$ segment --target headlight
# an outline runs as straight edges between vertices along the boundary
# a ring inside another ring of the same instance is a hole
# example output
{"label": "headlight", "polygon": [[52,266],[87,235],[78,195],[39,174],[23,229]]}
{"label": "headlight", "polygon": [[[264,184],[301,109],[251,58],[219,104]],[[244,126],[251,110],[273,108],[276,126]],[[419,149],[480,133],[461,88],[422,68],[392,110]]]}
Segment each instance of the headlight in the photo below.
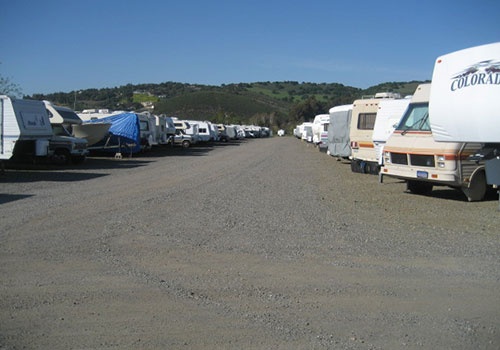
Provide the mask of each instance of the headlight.
{"label": "headlight", "polygon": [[387,164],[391,162],[390,152],[384,152],[384,163]]}
{"label": "headlight", "polygon": [[445,168],[445,156],[443,155],[438,155],[436,156],[437,162],[438,169],[439,168]]}

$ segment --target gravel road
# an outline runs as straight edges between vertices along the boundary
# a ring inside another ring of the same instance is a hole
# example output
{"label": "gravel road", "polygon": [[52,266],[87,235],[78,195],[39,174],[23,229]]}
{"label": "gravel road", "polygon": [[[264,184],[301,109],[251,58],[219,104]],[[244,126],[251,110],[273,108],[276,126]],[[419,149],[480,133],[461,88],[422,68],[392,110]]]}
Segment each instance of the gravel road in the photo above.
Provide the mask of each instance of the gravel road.
{"label": "gravel road", "polygon": [[500,349],[500,216],[497,199],[470,203],[456,190],[436,189],[430,197],[405,193],[405,183],[387,177],[381,185],[376,176],[352,173],[348,164],[341,162],[292,137],[278,137],[187,149],[169,148],[128,159],[90,157],[84,164],[72,167],[35,166],[30,169],[10,168],[0,178],[0,349]]}

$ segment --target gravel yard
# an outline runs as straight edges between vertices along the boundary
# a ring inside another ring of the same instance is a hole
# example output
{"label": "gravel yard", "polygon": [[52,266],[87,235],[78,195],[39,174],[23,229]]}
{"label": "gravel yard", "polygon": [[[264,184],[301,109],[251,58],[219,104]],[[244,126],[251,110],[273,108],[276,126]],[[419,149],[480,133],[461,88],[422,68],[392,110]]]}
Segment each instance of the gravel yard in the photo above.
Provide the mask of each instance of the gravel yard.
{"label": "gravel yard", "polygon": [[404,182],[386,177],[381,185],[376,176],[352,173],[349,166],[292,137],[277,137],[186,149],[168,148],[127,159],[93,157],[75,167],[38,166],[9,168],[0,177],[0,349],[500,349],[500,215],[497,198],[471,204],[458,192],[444,187],[433,191],[432,197],[406,194]]}

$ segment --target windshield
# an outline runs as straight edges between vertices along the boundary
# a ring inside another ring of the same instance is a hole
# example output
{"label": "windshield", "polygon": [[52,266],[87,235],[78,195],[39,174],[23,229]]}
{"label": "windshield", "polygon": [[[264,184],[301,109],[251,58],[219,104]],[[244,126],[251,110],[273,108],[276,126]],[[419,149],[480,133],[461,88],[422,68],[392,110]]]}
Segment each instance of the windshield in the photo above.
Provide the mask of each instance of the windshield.
{"label": "windshield", "polygon": [[428,115],[428,103],[422,103],[420,104],[410,104],[403,117],[397,129],[397,130],[410,131],[431,131]]}

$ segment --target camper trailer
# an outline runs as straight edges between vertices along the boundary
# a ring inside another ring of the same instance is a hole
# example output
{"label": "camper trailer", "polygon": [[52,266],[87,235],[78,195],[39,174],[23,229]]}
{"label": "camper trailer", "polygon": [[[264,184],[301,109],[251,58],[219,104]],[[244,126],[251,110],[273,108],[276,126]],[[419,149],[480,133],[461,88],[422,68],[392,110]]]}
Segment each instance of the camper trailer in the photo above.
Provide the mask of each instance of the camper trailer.
{"label": "camper trailer", "polygon": [[372,98],[364,99],[360,99],[353,102],[353,106],[350,130],[350,143],[352,151],[351,158],[351,170],[355,172],[375,174],[379,173],[379,167],[372,137],[375,123],[379,109],[379,103],[384,99],[392,99],[399,98],[400,94],[388,93],[378,93]]}
{"label": "camper trailer", "polygon": [[318,146],[320,150],[327,147],[328,133],[328,129],[330,118],[330,114],[320,114],[316,115],[313,121],[312,132],[313,130],[313,143]]}
{"label": "camper trailer", "polygon": [[39,101],[18,99],[8,97],[4,95],[0,95],[0,161],[14,159],[18,157],[45,157],[49,155],[49,142],[53,135],[52,128],[43,102]]}
{"label": "camper trailer", "polygon": [[436,142],[433,137],[429,119],[429,100],[431,84],[423,84],[418,86],[405,113],[397,127],[387,141],[384,152],[384,163],[381,176],[389,176],[406,180],[408,191],[419,194],[428,194],[434,186],[447,186],[462,190],[469,201],[482,200],[486,192],[486,183],[478,184],[479,175],[484,166],[481,162],[472,161],[468,158],[480,147],[480,143]]}
{"label": "camper trailer", "polygon": [[341,105],[330,108],[329,112],[330,118],[328,130],[328,147],[327,154],[340,159],[347,159],[351,156],[350,139],[350,129],[353,104],[349,104],[347,105]]}
{"label": "camper trailer", "polygon": [[434,66],[432,86],[430,92],[429,111],[430,125],[434,139],[438,142],[479,142],[481,147],[477,150],[472,159],[484,161],[484,167],[477,167],[467,180],[468,188],[480,188],[476,191],[481,193],[486,184],[492,185],[498,188],[500,182],[500,42],[473,47],[447,54],[437,58]]}
{"label": "camper trailer", "polygon": [[309,143],[312,143],[313,139],[313,134],[312,129],[313,123],[311,122],[304,122],[302,125],[302,129],[301,140],[305,141]]}

